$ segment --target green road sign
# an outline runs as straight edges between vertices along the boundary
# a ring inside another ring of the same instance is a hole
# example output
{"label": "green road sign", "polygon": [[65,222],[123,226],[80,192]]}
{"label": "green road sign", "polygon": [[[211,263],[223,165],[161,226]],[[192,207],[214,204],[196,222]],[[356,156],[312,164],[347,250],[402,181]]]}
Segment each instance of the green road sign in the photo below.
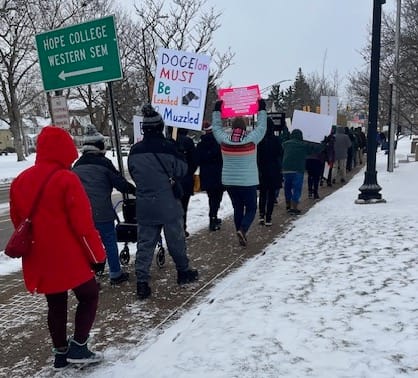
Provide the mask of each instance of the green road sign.
{"label": "green road sign", "polygon": [[115,27],[114,16],[110,16],[42,33],[35,36],[43,83],[45,91],[50,91],[87,84],[117,80],[122,78],[122,73]]}

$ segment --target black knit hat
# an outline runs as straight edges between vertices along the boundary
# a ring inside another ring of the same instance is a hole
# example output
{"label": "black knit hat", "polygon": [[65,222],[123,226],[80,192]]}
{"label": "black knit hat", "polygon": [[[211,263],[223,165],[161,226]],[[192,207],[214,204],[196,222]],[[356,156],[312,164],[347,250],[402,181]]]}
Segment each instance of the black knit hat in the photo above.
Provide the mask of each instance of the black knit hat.
{"label": "black knit hat", "polygon": [[164,127],[164,122],[161,116],[151,105],[152,104],[147,104],[143,106],[142,111],[143,116],[142,129],[144,133],[144,134],[149,133],[161,133]]}

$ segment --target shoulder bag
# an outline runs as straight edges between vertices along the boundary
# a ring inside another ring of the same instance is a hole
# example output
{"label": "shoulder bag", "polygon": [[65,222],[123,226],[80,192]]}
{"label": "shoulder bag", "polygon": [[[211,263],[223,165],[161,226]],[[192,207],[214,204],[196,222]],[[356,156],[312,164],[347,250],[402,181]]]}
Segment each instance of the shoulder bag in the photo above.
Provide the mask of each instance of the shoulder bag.
{"label": "shoulder bag", "polygon": [[12,258],[18,258],[26,256],[30,253],[32,247],[33,241],[32,218],[37,208],[43,191],[49,181],[56,171],[53,171],[47,178],[41,187],[36,197],[34,203],[30,212],[28,216],[19,224],[10,238],[5,248],[5,254]]}
{"label": "shoulder bag", "polygon": [[183,197],[184,193],[181,183],[179,183],[176,179],[176,178],[169,174],[168,170],[166,168],[156,153],[154,153],[155,158],[157,159],[164,171],[167,175],[171,186],[173,191],[174,197],[178,199],[180,199]]}

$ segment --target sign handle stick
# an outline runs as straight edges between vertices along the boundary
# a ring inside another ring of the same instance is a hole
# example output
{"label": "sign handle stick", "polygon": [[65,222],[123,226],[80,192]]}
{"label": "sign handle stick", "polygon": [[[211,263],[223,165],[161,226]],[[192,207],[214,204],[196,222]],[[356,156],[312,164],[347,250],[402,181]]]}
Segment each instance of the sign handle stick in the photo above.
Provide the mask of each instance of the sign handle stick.
{"label": "sign handle stick", "polygon": [[112,84],[111,80],[108,84],[109,93],[111,110],[113,129],[114,127],[115,144],[117,156],[118,165],[120,173],[124,176],[123,160],[122,159],[120,144],[120,137],[115,108],[113,92]]}
{"label": "sign handle stick", "polygon": [[177,127],[173,127],[172,132],[172,138],[173,140],[177,140],[178,127],[177,129]]}

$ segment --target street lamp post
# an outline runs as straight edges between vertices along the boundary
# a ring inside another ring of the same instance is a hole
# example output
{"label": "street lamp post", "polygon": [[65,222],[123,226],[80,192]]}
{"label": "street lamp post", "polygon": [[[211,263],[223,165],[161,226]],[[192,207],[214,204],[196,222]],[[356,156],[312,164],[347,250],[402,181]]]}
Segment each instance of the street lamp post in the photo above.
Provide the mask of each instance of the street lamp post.
{"label": "street lamp post", "polygon": [[372,41],[371,52],[370,92],[369,97],[369,112],[368,121],[367,144],[367,166],[365,174],[365,179],[363,185],[359,188],[360,194],[355,202],[360,204],[369,203],[386,202],[379,193],[381,189],[377,182],[376,162],[377,140],[378,99],[379,85],[380,44],[381,30],[381,23],[382,5],[387,0],[374,0],[373,7]]}

